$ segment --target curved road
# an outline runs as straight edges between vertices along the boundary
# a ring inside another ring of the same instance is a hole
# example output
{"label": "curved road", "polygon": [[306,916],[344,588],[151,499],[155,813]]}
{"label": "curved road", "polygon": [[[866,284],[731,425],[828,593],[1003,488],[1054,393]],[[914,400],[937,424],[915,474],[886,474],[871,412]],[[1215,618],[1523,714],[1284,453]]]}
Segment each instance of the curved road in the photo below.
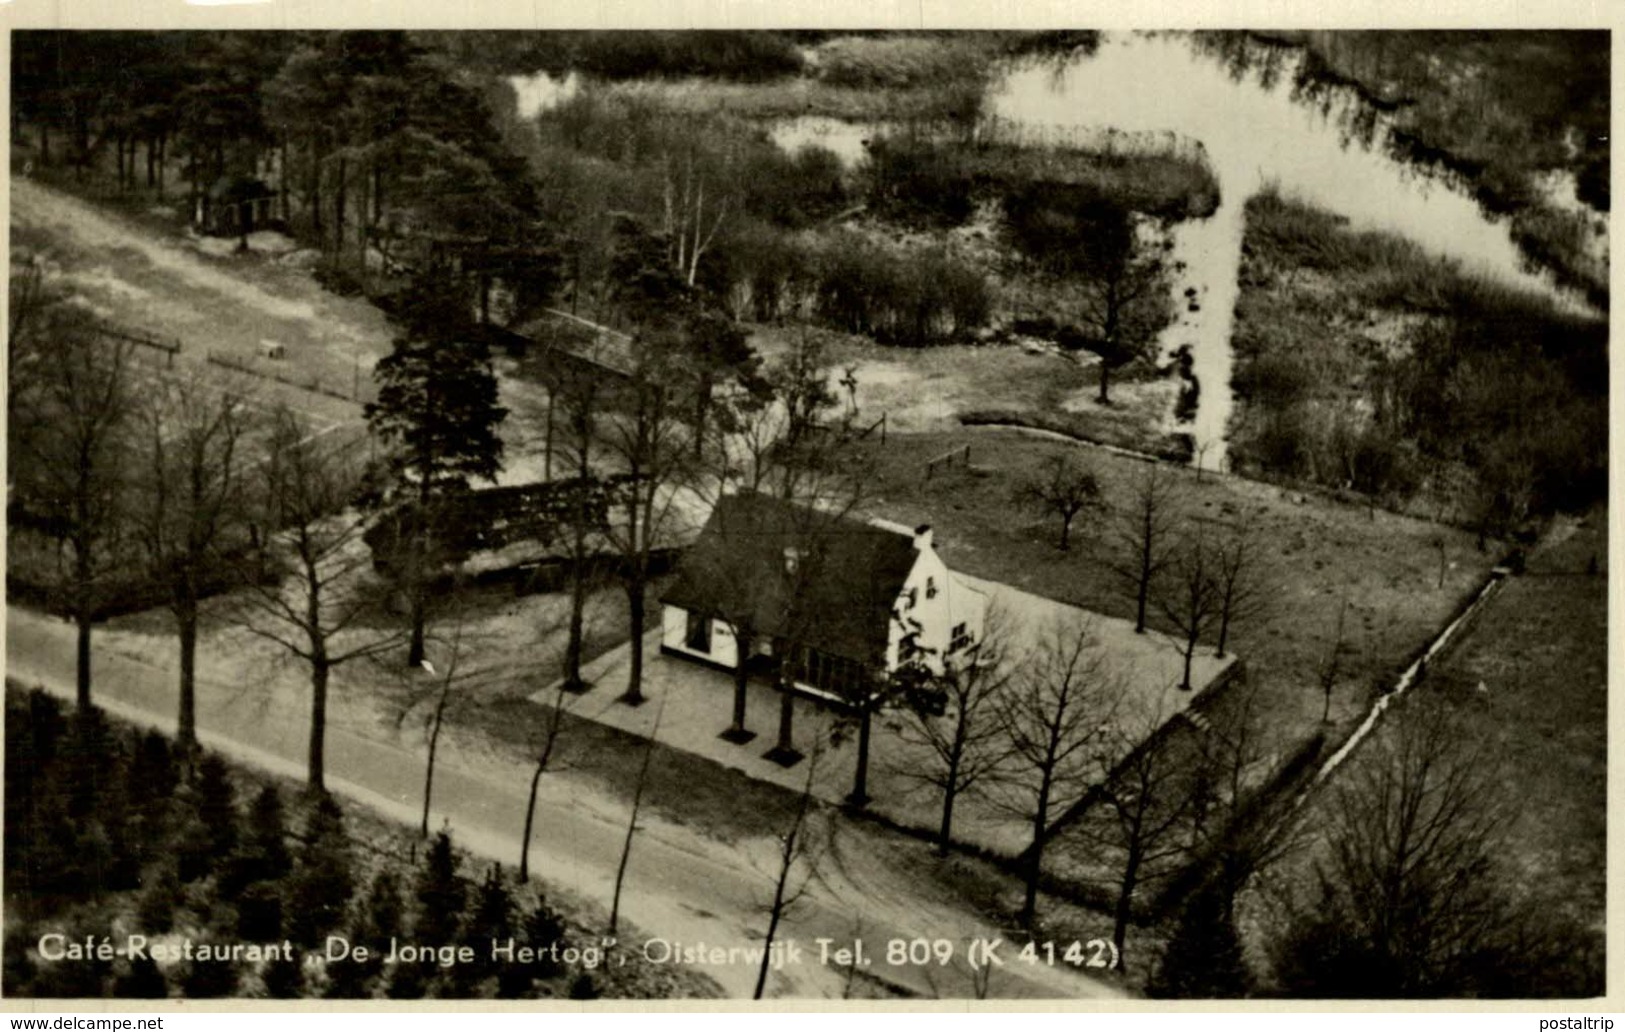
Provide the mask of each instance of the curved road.
{"label": "curved road", "polygon": [[[818,963],[815,939],[823,936],[841,944],[861,935],[873,963],[866,973],[921,996],[967,998],[977,996],[973,974],[958,960],[944,968],[888,965],[883,946],[889,938],[950,938],[961,956],[971,937],[998,937],[998,932],[953,905],[922,897],[909,872],[896,870],[896,853],[881,854],[857,835],[856,850],[825,869],[785,918],[777,939],[797,941],[805,962],[776,973],[769,981],[769,996],[839,997],[848,983],[845,968]],[[621,908],[629,921],[653,934],[688,945],[749,947],[760,943],[777,868],[772,840],[729,844],[677,824],[645,819],[634,847]],[[562,776],[549,775],[539,802],[531,862],[544,881],[607,906],[629,814],[624,805]],[[456,751],[436,765],[434,825],[448,821],[461,847],[492,860],[514,863],[529,773],[516,764]],[[199,673],[198,724],[205,745],[237,760],[274,773],[302,778],[308,725],[300,698],[248,693]],[[418,822],[425,760],[415,750],[360,734],[335,712],[327,737],[328,789],[410,825]],[[93,667],[96,702],[114,716],[173,732],[174,671],[97,647]],[[73,698],[73,630],[67,622],[8,606],[6,626],[7,675],[69,699]],[[988,996],[1038,999],[1119,997],[1118,989],[1070,969],[1028,966],[1014,959],[1019,945],[1007,940],[999,952],[1006,962],[987,977]],[[757,973],[753,963],[695,967],[718,981],[729,997],[750,998]]]}

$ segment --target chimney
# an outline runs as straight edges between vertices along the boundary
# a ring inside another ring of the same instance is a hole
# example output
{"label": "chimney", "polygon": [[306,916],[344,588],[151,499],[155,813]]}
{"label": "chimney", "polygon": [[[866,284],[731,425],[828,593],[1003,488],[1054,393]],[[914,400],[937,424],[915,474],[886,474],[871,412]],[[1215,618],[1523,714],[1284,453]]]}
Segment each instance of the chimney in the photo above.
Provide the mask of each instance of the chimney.
{"label": "chimney", "polygon": [[930,524],[921,524],[914,530],[914,548],[918,551],[927,551],[932,550],[933,535]]}

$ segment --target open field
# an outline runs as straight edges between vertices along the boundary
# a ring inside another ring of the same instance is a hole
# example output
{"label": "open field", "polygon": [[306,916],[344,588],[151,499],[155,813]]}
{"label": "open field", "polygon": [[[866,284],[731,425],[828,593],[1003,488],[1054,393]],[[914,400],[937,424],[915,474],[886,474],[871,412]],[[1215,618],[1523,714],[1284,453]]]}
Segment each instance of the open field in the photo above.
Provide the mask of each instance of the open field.
{"label": "open field", "polygon": [[[388,351],[391,334],[381,312],[366,302],[340,298],[319,288],[305,271],[283,266],[261,254],[218,257],[193,246],[193,238],[157,235],[152,225],[92,206],[42,184],[19,178],[12,188],[12,243],[40,254],[49,277],[62,279],[102,319],[179,339],[184,355],[198,361],[213,351],[233,361],[299,378],[312,378],[336,393],[352,395],[369,388],[372,363]],[[283,344],[287,357],[278,363],[260,357],[262,340]]]}
{"label": "open field", "polygon": [[[1260,710],[1269,714],[1276,751],[1282,754],[1319,729],[1320,703],[1315,677],[1335,642],[1339,612],[1347,603],[1343,672],[1332,701],[1333,737],[1363,713],[1372,693],[1447,622],[1449,615],[1480,586],[1496,556],[1477,551],[1468,533],[1378,510],[1374,512],[1241,479],[1170,468],[1183,486],[1179,507],[1189,518],[1246,527],[1260,546],[1260,571],[1272,603],[1262,615],[1233,629],[1232,646],[1247,664],[1249,681],[1260,688]],[[1133,599],[1109,565],[1123,558],[1124,547],[1112,526],[1145,462],[1013,431],[965,429],[895,436],[872,452],[879,469],[867,501],[876,512],[904,524],[931,523],[943,558],[954,568],[1113,616],[1133,616]],[[1075,453],[1095,470],[1104,507],[1079,516],[1071,554],[1056,551],[1056,525],[1014,503],[1015,487],[1050,454]],[[968,444],[969,467],[957,463],[925,476],[925,462]]]}
{"label": "open field", "polygon": [[1450,719],[1453,740],[1476,753],[1484,783],[1472,803],[1498,816],[1496,867],[1482,876],[1494,879],[1522,925],[1530,957],[1561,957],[1563,966],[1545,991],[1584,996],[1601,991],[1606,890],[1607,754],[1607,512],[1598,506],[1583,517],[1560,517],[1528,560],[1527,573],[1509,578],[1462,638],[1384,718],[1375,731],[1308,801],[1303,815],[1308,845],[1257,883],[1237,917],[1245,934],[1256,943],[1279,935],[1290,905],[1312,904],[1316,898],[1316,865],[1328,860],[1322,832],[1338,813],[1339,794],[1390,753],[1406,722],[1424,719],[1420,706],[1441,706]]}

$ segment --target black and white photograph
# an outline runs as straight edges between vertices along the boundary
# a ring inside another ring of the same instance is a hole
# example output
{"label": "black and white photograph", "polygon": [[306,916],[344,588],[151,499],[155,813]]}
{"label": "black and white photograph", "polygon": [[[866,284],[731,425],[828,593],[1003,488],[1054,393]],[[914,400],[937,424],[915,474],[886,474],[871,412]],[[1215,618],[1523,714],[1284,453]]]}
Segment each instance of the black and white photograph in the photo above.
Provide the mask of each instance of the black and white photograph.
{"label": "black and white photograph", "polygon": [[1007,28],[141,28],[41,27],[10,30],[2,997],[10,1001],[529,1001],[968,1004],[1002,1001],[1107,1008],[1157,1001],[1591,1001],[1607,996],[1609,265],[1612,33],[1600,28],[1025,28],[1013,11]]}

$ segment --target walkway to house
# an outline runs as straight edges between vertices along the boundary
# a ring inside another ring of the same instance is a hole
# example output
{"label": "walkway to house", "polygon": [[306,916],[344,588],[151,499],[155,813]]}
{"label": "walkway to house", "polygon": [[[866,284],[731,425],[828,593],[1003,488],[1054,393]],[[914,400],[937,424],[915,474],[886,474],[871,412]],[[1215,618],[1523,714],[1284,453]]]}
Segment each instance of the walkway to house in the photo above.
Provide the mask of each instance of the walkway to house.
{"label": "walkway to house", "polygon": [[[777,742],[780,694],[767,682],[755,678],[749,683],[746,725],[757,737],[742,746],[719,737],[731,719],[733,673],[660,652],[658,628],[646,636],[643,690],[648,702],[634,708],[616,701],[626,688],[630,644],[613,649],[585,667],[582,674],[596,687],[570,702],[571,713],[647,738],[656,726],[658,741],[799,793],[812,777],[812,793],[828,803],[841,803],[852,789],[856,756],[856,722],[807,697],[795,701],[794,746],[809,758],[787,769],[764,756]],[[1135,634],[1131,624],[1001,585],[955,574],[990,595],[990,606],[1006,614],[1011,655],[1031,654],[1058,627],[1075,628],[1086,624],[1104,652],[1109,670],[1124,679],[1125,693],[1118,720],[1125,733],[1140,741],[1187,706],[1235,660],[1214,658],[1211,647],[1200,648],[1193,664],[1193,691],[1178,691],[1183,659],[1175,642],[1157,633]],[[905,733],[911,717],[899,710],[880,714],[873,723],[868,789],[871,810],[897,823],[932,832],[940,820],[940,792],[917,775],[936,768],[932,752]],[[978,791],[956,802],[955,839],[1013,857],[1030,841],[1030,824],[1010,802]],[[558,695],[551,687],[531,699],[549,705]]]}

